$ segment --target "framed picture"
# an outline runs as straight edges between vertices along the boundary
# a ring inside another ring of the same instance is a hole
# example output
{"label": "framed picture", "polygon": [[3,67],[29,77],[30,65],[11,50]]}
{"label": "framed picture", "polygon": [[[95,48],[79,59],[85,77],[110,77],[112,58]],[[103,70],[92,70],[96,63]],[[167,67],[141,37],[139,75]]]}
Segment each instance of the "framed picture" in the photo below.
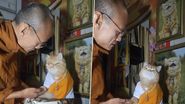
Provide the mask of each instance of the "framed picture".
{"label": "framed picture", "polygon": [[2,9],[9,12],[16,13],[17,9],[17,0],[0,0],[1,4],[0,2],[0,9]]}
{"label": "framed picture", "polygon": [[159,42],[167,40],[171,40],[173,39],[182,37],[184,33],[184,25],[183,27],[184,19],[184,0],[159,0],[159,5],[157,13],[158,13],[157,20],[157,25],[158,23],[157,30],[157,38],[156,36],[157,42]]}
{"label": "framed picture", "polygon": [[87,97],[89,97],[90,91],[90,82],[91,64],[92,40],[91,34],[85,35],[82,37],[75,39],[70,40],[66,40],[65,45],[65,49],[64,51],[65,55],[64,55],[66,60],[67,66],[68,69],[72,76],[74,80],[74,91],[82,96]]}
{"label": "framed picture", "polygon": [[69,0],[67,1],[68,5],[68,29],[71,30],[81,27],[85,26],[89,24],[92,24],[92,0]]}
{"label": "framed picture", "polygon": [[115,59],[114,64],[115,62],[115,67],[123,65],[127,65],[129,63],[128,60],[129,62],[128,57],[129,57],[128,50],[129,52],[128,47],[128,34],[126,34],[123,38],[122,36],[122,41],[118,43],[115,47]]}
{"label": "framed picture", "polygon": [[[161,86],[163,93],[164,97],[163,99],[164,103],[169,103],[167,104],[173,103],[172,101],[176,102],[176,104],[183,104],[185,101],[185,97],[184,99],[185,93],[185,83],[182,82],[185,82],[185,48],[185,44],[184,44],[176,48],[169,50],[161,52],[156,54],[156,63],[163,66],[161,71],[160,74],[160,80],[159,82]],[[174,93],[171,93],[172,92]]]}

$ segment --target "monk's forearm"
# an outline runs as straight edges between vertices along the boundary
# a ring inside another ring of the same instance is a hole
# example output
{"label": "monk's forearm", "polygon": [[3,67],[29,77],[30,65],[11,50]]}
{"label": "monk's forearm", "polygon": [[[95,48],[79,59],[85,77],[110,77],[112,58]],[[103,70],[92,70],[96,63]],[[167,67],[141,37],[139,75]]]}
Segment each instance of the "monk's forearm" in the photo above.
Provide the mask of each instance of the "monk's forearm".
{"label": "monk's forearm", "polygon": [[43,92],[43,88],[28,88],[24,89],[20,91],[16,91],[9,94],[6,98],[6,99],[17,98],[35,98],[42,94]]}
{"label": "monk's forearm", "polygon": [[16,91],[12,93],[7,96],[6,99],[19,98],[23,98],[23,92],[21,91]]}

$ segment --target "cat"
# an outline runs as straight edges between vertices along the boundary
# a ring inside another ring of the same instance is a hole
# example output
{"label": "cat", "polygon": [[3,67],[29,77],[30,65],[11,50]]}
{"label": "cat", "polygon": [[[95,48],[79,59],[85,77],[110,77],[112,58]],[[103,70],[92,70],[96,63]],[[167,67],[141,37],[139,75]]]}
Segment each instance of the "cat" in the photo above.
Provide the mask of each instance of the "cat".
{"label": "cat", "polygon": [[[161,94],[162,94],[162,90],[160,88],[158,84],[159,78],[159,73],[161,69],[161,66],[158,66],[158,67],[150,65],[151,64],[144,63],[143,67],[142,67],[140,72],[139,74],[140,80],[137,84],[135,88],[134,94],[131,100],[131,104],[143,104],[141,99],[141,95],[142,96],[146,95],[148,100],[148,102],[150,98],[148,97],[154,97],[146,94],[148,93],[148,92],[156,89],[158,91],[156,92],[160,92],[161,93],[152,92],[153,93],[158,96],[157,94],[159,94],[160,97],[161,95],[161,100],[157,101],[154,102],[159,102],[155,104],[163,103],[162,102],[162,98]],[[150,103],[145,101],[146,104],[148,103],[148,104]]]}
{"label": "cat", "polygon": [[169,93],[168,103],[171,104],[178,104],[177,99],[178,99],[179,87],[181,75],[181,65],[180,58],[178,57],[170,57],[172,58],[165,59],[165,64],[168,68],[167,69],[167,74],[168,76],[166,82]]}
{"label": "cat", "polygon": [[75,50],[74,58],[75,60],[75,68],[78,74],[78,77],[80,80],[79,88],[79,92],[84,93],[89,93],[90,85],[90,79],[91,63],[91,46],[79,46],[81,47],[76,47]]}
{"label": "cat", "polygon": [[[51,54],[46,57],[46,67],[48,70],[48,72],[45,78],[44,84],[45,85],[40,88],[45,89],[45,93],[44,93],[37,98],[35,99],[29,99],[31,100],[29,101],[33,103],[25,103],[26,104],[42,104],[43,99],[46,100],[55,100],[67,98],[74,98],[73,87],[73,80],[71,76],[66,67],[66,63],[64,58],[63,57],[62,53],[60,53],[56,55]],[[55,104],[58,104],[58,101],[54,101],[57,103]],[[54,104],[56,103],[51,103]],[[29,102],[28,100],[27,102]]]}

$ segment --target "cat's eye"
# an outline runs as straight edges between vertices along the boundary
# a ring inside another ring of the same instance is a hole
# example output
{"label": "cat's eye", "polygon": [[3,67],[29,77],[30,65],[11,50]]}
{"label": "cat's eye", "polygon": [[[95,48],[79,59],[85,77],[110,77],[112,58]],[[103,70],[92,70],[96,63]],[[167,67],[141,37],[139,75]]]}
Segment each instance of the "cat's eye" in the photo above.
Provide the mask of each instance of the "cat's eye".
{"label": "cat's eye", "polygon": [[46,65],[49,67],[55,67],[53,66],[57,65],[61,63],[57,63],[51,64],[53,63],[47,63]]}

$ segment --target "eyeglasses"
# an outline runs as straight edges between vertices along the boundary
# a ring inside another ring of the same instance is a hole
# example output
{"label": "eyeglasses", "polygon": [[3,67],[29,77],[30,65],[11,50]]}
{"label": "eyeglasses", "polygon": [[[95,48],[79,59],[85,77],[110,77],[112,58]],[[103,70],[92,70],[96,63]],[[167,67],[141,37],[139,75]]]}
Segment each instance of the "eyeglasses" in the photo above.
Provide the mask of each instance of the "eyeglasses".
{"label": "eyeglasses", "polygon": [[118,36],[120,34],[122,37],[125,33],[125,29],[123,32],[121,29],[116,23],[108,14],[101,12],[99,13],[101,13],[110,19],[113,24],[118,28],[119,32]]}
{"label": "eyeglasses", "polygon": [[31,26],[31,25],[27,23],[29,27],[31,27],[34,32],[34,33],[36,36],[39,42],[39,44],[34,48],[42,48],[46,46],[47,44],[44,42],[42,42],[37,33],[33,26]]}

